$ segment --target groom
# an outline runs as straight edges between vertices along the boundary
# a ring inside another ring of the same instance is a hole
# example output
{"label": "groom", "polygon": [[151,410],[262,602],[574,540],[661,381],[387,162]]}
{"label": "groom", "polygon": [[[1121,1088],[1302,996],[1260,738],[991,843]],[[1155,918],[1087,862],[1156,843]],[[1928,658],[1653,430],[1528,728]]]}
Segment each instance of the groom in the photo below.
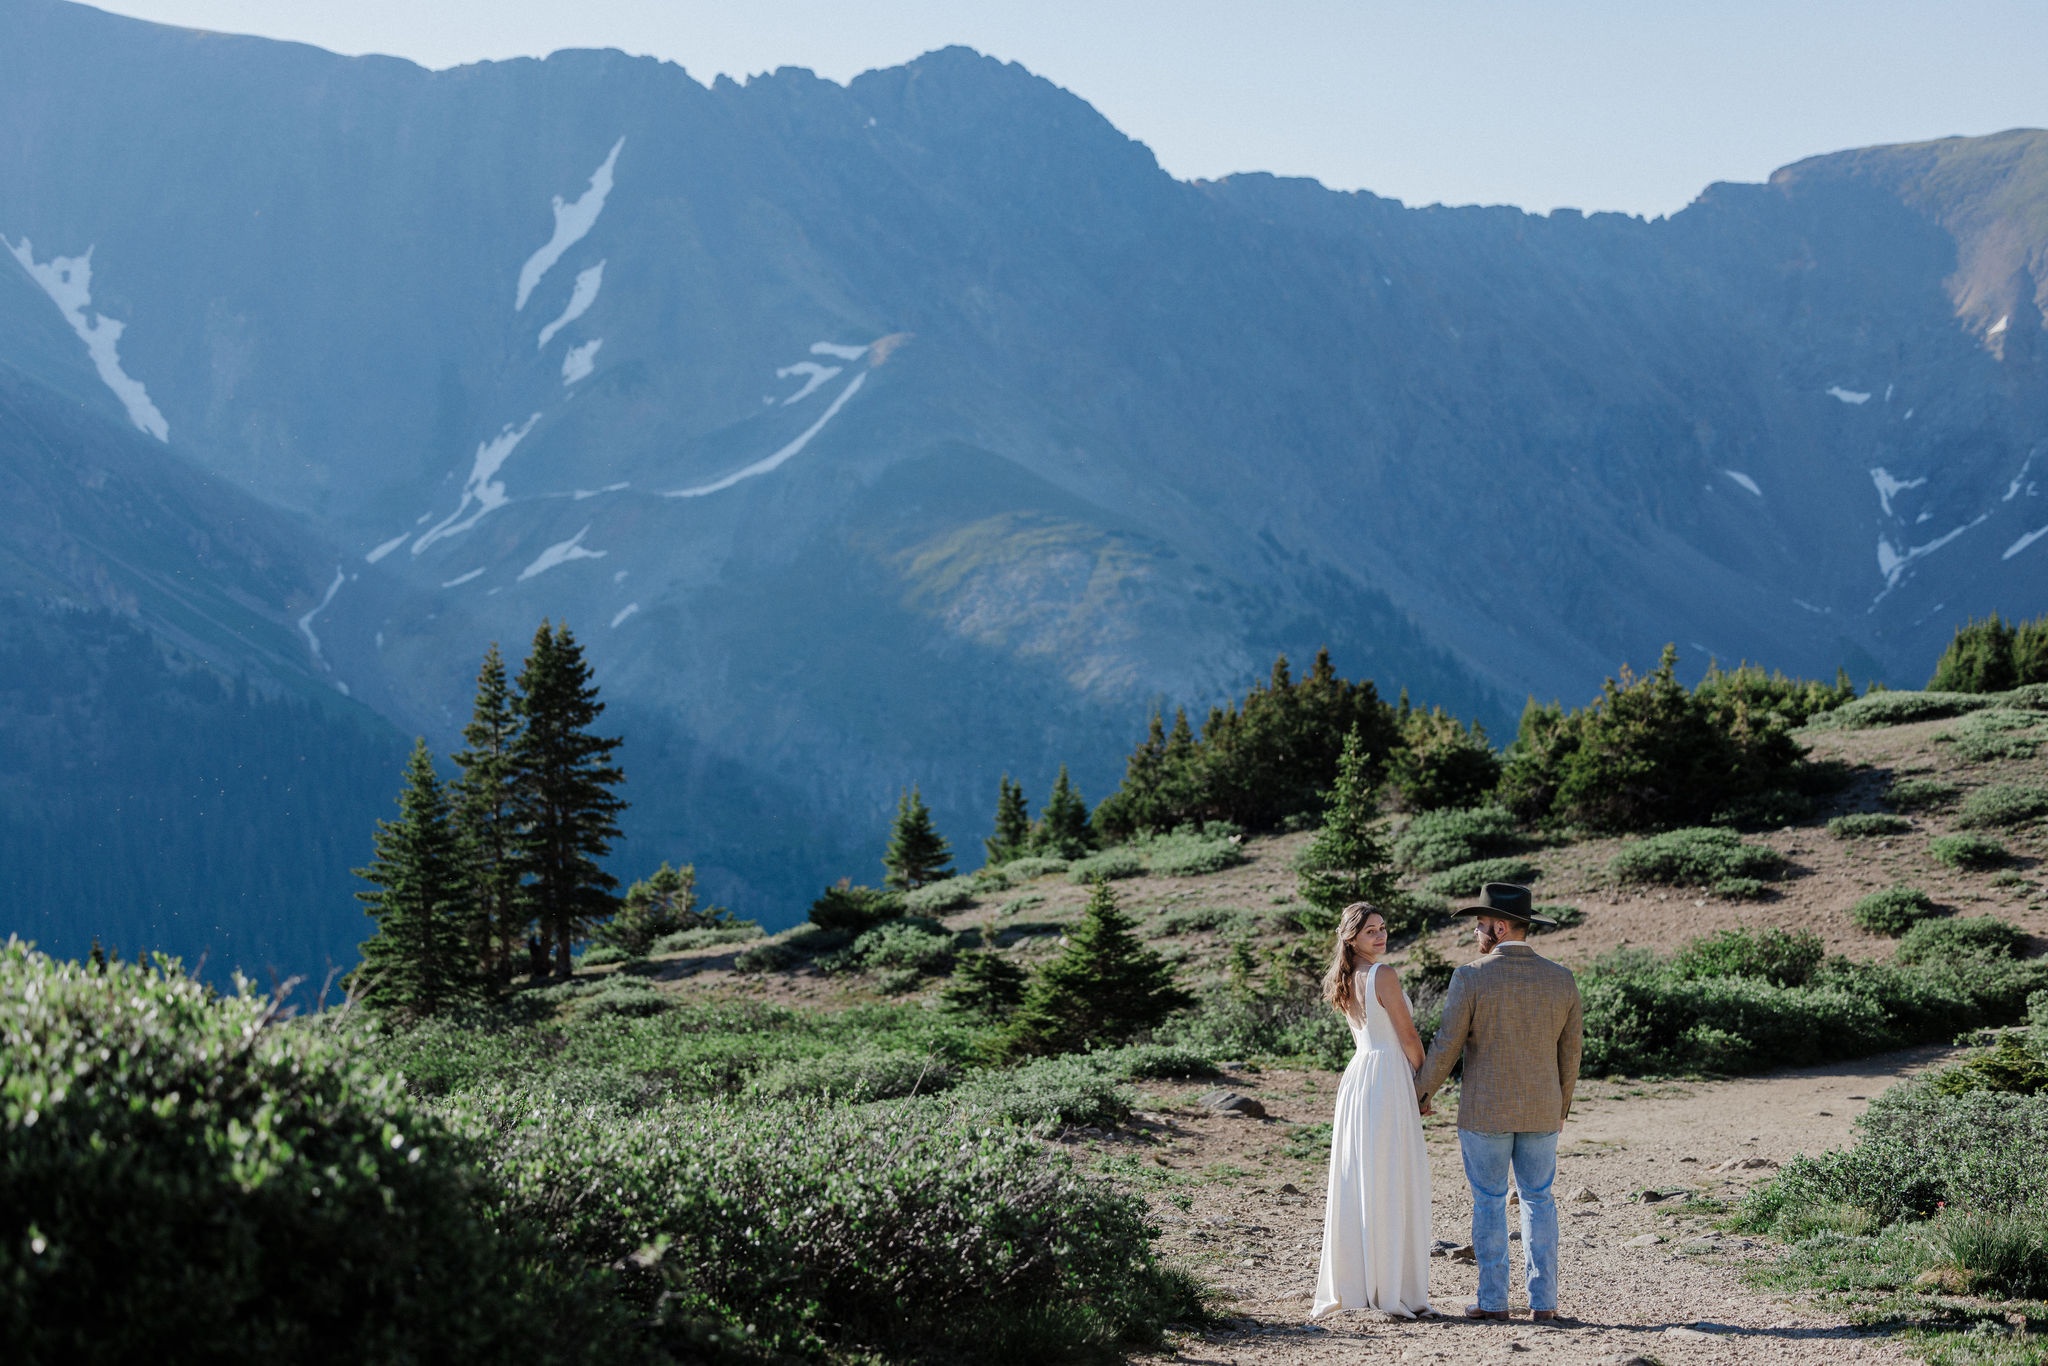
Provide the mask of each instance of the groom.
{"label": "groom", "polygon": [[1510,1175],[1520,1193],[1524,1271],[1533,1319],[1557,1318],[1558,1222],[1552,1191],[1559,1133],[1570,1108],[1580,1061],[1583,1020],[1578,990],[1571,971],[1536,954],[1525,941],[1532,924],[1555,924],[1533,913],[1531,891],[1517,884],[1488,883],[1479,904],[1458,909],[1456,916],[1474,915],[1485,955],[1455,971],[1443,1005],[1442,1021],[1414,1084],[1424,1105],[1463,1054],[1458,1126],[1464,1167],[1474,1196],[1472,1243],[1479,1271],[1478,1301],[1465,1312],[1473,1318],[1508,1319],[1508,1237],[1505,1214]]}

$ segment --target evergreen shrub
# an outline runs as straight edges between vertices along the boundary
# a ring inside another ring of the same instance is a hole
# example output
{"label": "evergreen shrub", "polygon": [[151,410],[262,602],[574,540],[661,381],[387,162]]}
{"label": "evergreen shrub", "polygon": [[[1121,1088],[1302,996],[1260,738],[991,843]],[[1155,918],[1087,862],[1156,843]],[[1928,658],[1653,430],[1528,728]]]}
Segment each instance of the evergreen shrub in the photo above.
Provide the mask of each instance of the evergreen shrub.
{"label": "evergreen shrub", "polygon": [[1956,817],[1956,824],[1962,828],[2011,827],[2026,824],[2048,814],[2048,788],[2024,784],[2003,784],[1984,787],[1971,793],[1962,803]]}
{"label": "evergreen shrub", "polygon": [[1524,845],[1513,815],[1503,807],[1493,806],[1425,811],[1411,819],[1393,845],[1393,858],[1398,865],[1422,872],[1441,871],[1483,858],[1514,853]]}
{"label": "evergreen shrub", "polygon": [[2024,685],[2048,683],[2048,617],[2015,624],[2003,622],[1995,612],[1985,621],[1972,620],[1958,629],[1939,661],[1928,687],[1971,693],[2001,693]]}
{"label": "evergreen shrub", "polygon": [[1896,937],[1902,935],[1916,923],[1942,913],[1924,891],[1900,884],[1863,896],[1850,909],[1850,919],[1860,928],[1872,933]]}
{"label": "evergreen shrub", "polygon": [[[1555,929],[1571,928],[1584,922],[1585,914],[1579,906],[1566,903],[1535,904],[1534,913],[1555,921]],[[1539,932],[1547,932],[1551,927],[1540,927],[1536,927]]]}
{"label": "evergreen shrub", "polygon": [[1619,881],[1702,886],[1737,877],[1772,879],[1782,870],[1782,857],[1766,846],[1745,843],[1735,831],[1719,827],[1695,827],[1653,836],[1625,845],[1610,861],[1607,871]]}
{"label": "evergreen shrub", "polygon": [[1964,871],[1980,871],[1998,867],[2010,861],[2011,855],[2004,845],[1986,837],[1968,834],[1958,834],[1938,837],[1930,841],[1929,852],[1939,863]]}
{"label": "evergreen shrub", "polygon": [[1143,875],[1146,870],[1144,861],[1136,851],[1127,847],[1119,847],[1102,853],[1078,859],[1068,865],[1067,875],[1070,882],[1084,885],[1104,879],[1124,879]]}
{"label": "evergreen shrub", "polygon": [[1901,691],[1873,692],[1830,713],[1813,723],[1828,728],[1859,729],[1908,724],[1956,716],[1990,704],[1988,699],[1967,692],[1931,691]]}
{"label": "evergreen shrub", "polygon": [[788,970],[804,960],[805,955],[785,943],[772,940],[750,946],[735,955],[734,970],[744,975]]}
{"label": "evergreen shrub", "polygon": [[1425,891],[1398,890],[1387,895],[1378,903],[1389,929],[1390,937],[1396,939],[1420,933],[1449,916],[1453,906],[1448,898]]}
{"label": "evergreen shrub", "polygon": [[[720,927],[728,922],[728,912],[717,907],[698,910],[694,865],[672,868],[665,860],[655,873],[629,887],[617,914],[597,926],[593,936],[600,946],[618,949],[629,958],[642,958],[652,951],[657,940],[693,929]],[[592,962],[587,951],[583,962]]]}
{"label": "evergreen shrub", "polygon": [[579,968],[589,968],[615,965],[634,960],[635,956],[626,949],[607,944],[600,943],[591,946],[580,953],[575,960]]}
{"label": "evergreen shrub", "polygon": [[894,889],[882,889],[853,885],[843,880],[839,885],[828,888],[812,906],[809,913],[810,922],[821,929],[857,934],[905,914],[906,908],[903,893]]}
{"label": "evergreen shrub", "polygon": [[819,960],[819,967],[828,971],[859,970],[876,971],[907,970],[922,974],[950,972],[956,951],[956,937],[935,921],[911,916],[866,931],[845,950]]}
{"label": "evergreen shrub", "polygon": [[1205,828],[1182,827],[1168,834],[1140,838],[1133,845],[1153,876],[1190,877],[1214,874],[1245,862],[1240,836],[1230,826],[1213,823]]}
{"label": "evergreen shrub", "polygon": [[1889,785],[1885,800],[1899,811],[1921,811],[1947,805],[1957,797],[1959,789],[1956,785],[1932,778],[1908,777],[1895,780]]}
{"label": "evergreen shrub", "polygon": [[1255,933],[1267,922],[1267,917],[1255,911],[1216,906],[1195,906],[1169,909],[1160,914],[1154,922],[1160,935],[1177,936],[1198,933],[1215,933],[1223,935]]}
{"label": "evergreen shrub", "polygon": [[1709,890],[1712,895],[1729,900],[1763,900],[1773,895],[1771,888],[1761,879],[1750,877],[1721,878],[1710,885]]}
{"label": "evergreen shrub", "polygon": [[1032,855],[1010,861],[1002,866],[1002,872],[1013,884],[1027,882],[1046,876],[1067,871],[1070,865],[1068,859],[1041,855]]}
{"label": "evergreen shrub", "polygon": [[1877,812],[1856,812],[1832,818],[1827,824],[1828,833],[1839,839],[1852,839],[1882,837],[1909,831],[1913,828],[1911,821],[1893,814]]}
{"label": "evergreen shrub", "polygon": [[2012,958],[2023,952],[2027,943],[2026,933],[1995,917],[1985,916],[1921,921],[1913,925],[1902,938],[1895,955],[1896,961],[1903,965],[1952,962],[1959,958]]}
{"label": "evergreen shrub", "polygon": [[1035,973],[1005,1034],[1004,1046],[1011,1055],[1020,1057],[1077,1051],[1126,1043],[1193,1003],[1193,998],[1179,988],[1167,963],[1133,936],[1131,920],[1118,905],[1115,893],[1106,881],[1097,881],[1081,920],[1070,928],[1062,954]]}
{"label": "evergreen shrub", "polygon": [[1475,722],[1468,725],[1434,707],[1428,712],[1413,710],[1400,721],[1400,743],[1388,759],[1387,780],[1408,810],[1419,811],[1470,807],[1484,800],[1499,783],[1502,761],[1489,745],[1483,728]]}
{"label": "evergreen shrub", "polygon": [[174,968],[58,963],[12,939],[0,948],[0,1334],[11,1360],[77,1363],[342,1361],[647,1360],[640,1334],[575,1270],[552,1261],[519,1219],[489,1220],[478,1206],[485,1192],[468,1163],[472,1148],[406,1095],[398,1078],[371,1067],[330,1028],[280,1021],[272,1003],[252,994],[221,998]]}
{"label": "evergreen shrub", "polygon": [[1462,864],[1430,876],[1422,883],[1425,892],[1438,897],[1458,897],[1476,894],[1486,882],[1530,883],[1540,877],[1540,868],[1526,860],[1514,858],[1488,858]]}
{"label": "evergreen shrub", "polygon": [[578,999],[572,1008],[574,1017],[586,1020],[605,1018],[637,1018],[660,1014],[674,1007],[674,1000],[644,979],[615,975],[606,978],[598,989]]}
{"label": "evergreen shrub", "polygon": [[985,951],[964,954],[957,958],[951,979],[940,994],[941,1003],[949,1009],[992,1023],[1001,1021],[1022,1001],[1027,974],[1019,965],[999,955]]}
{"label": "evergreen shrub", "polygon": [[737,921],[723,925],[683,930],[663,936],[652,945],[651,953],[666,955],[737,943],[747,943],[763,937],[763,932],[756,921]]}
{"label": "evergreen shrub", "polygon": [[955,877],[928,884],[906,894],[903,900],[905,910],[913,916],[934,916],[973,906],[975,895],[983,889],[974,877]]}

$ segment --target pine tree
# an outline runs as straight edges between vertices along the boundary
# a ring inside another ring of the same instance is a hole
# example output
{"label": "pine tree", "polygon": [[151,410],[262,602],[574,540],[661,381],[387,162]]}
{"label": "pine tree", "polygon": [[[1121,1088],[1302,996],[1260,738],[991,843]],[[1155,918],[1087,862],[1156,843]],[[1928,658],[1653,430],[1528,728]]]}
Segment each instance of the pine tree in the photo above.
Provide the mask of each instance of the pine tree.
{"label": "pine tree", "polygon": [[1193,997],[1176,985],[1170,965],[1136,939],[1132,921],[1120,908],[1108,882],[1097,879],[1082,920],[1068,933],[1065,951],[1030,980],[1014,1020],[1004,1037],[1006,1050],[1014,1055],[1041,1055],[1079,1051],[1124,1043],[1193,1003]]}
{"label": "pine tree", "polygon": [[519,732],[518,703],[512,692],[497,644],[490,644],[480,668],[472,718],[462,733],[466,747],[452,757],[462,771],[452,786],[456,825],[469,892],[470,920],[467,931],[475,959],[500,985],[511,980],[514,956],[527,935],[530,913],[520,889],[516,746]]}
{"label": "pine tree", "polygon": [[1030,843],[1033,852],[1066,859],[1082,858],[1094,845],[1094,835],[1086,803],[1071,781],[1064,763],[1060,768],[1052,791],[1033,829]]}
{"label": "pine tree", "polygon": [[1023,1001],[1027,975],[1021,967],[997,954],[982,951],[963,955],[958,959],[948,984],[939,993],[942,1004],[948,1009],[990,1021],[998,1021],[1009,1015]]}
{"label": "pine tree", "polygon": [[552,629],[543,621],[518,680],[521,727],[513,748],[517,779],[515,809],[519,819],[518,866],[526,881],[523,892],[538,928],[541,954],[552,945],[556,977],[572,974],[572,947],[592,923],[615,912],[617,880],[598,864],[620,833],[615,817],[627,806],[611,789],[624,782],[624,774],[610,761],[621,740],[593,735],[590,729],[604,709],[581,651],[566,623]]}
{"label": "pine tree", "polygon": [[728,914],[721,908],[698,912],[694,865],[686,864],[673,869],[665,860],[654,874],[629,886],[617,915],[597,928],[594,938],[639,957],[645,956],[658,939],[672,933],[714,923]]}
{"label": "pine tree", "polygon": [[435,773],[432,756],[423,739],[416,742],[407,766],[397,822],[379,821],[372,864],[355,872],[376,890],[355,893],[377,924],[376,934],[363,943],[358,996],[370,1008],[409,1019],[430,1017],[480,995],[481,983],[465,937],[466,891],[460,850],[446,794]]}
{"label": "pine tree", "polygon": [[1298,895],[1314,909],[1297,916],[1304,929],[1317,936],[1335,930],[1343,907],[1355,901],[1384,901],[1395,888],[1388,851],[1374,828],[1376,809],[1366,747],[1360,732],[1355,727],[1345,740],[1322,826],[1311,843],[1296,861]]}
{"label": "pine tree", "polygon": [[886,885],[906,891],[952,876],[950,845],[937,831],[918,788],[914,785],[901,796],[883,862],[887,870]]}
{"label": "pine tree", "polygon": [[998,801],[992,835],[984,841],[988,865],[997,866],[1023,856],[1028,852],[1031,825],[1022,785],[1011,781],[1005,773],[1000,780]]}

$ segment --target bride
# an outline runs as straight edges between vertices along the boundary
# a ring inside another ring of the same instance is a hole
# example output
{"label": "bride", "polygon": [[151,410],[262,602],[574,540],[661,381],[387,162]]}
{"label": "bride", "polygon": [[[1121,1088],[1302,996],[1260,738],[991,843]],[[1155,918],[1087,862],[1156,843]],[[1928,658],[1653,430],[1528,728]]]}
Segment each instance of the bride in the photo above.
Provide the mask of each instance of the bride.
{"label": "bride", "polygon": [[1407,1318],[1429,1311],[1430,1179],[1413,1074],[1425,1057],[1409,1003],[1394,969],[1379,963],[1388,943],[1385,917],[1369,903],[1347,905],[1341,915],[1334,960],[1323,982],[1324,995],[1348,1022],[1358,1048],[1342,1078],[1336,1100],[1321,1263],[1311,1318],[1321,1318],[1340,1310],[1368,1308]]}

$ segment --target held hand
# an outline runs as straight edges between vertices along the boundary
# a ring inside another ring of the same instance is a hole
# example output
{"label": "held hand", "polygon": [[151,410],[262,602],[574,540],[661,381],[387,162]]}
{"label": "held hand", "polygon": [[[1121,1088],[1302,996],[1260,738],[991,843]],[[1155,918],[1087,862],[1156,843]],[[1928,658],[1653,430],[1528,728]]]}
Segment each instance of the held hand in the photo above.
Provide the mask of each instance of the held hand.
{"label": "held hand", "polygon": [[1421,1116],[1426,1117],[1431,1116],[1434,1112],[1432,1100],[1429,1098],[1425,1098],[1419,1104],[1419,1112]]}

